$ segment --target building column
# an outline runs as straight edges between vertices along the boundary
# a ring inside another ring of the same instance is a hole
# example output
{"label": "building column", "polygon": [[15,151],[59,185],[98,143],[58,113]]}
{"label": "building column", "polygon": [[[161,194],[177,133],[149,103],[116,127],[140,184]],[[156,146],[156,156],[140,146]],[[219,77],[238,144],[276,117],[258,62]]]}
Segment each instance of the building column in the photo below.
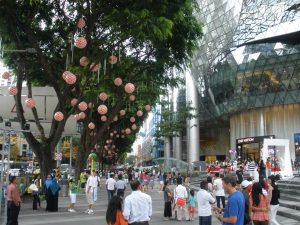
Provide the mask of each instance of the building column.
{"label": "building column", "polygon": [[[187,152],[188,156],[188,162],[191,163],[195,161],[199,161],[200,151],[200,134],[199,129],[200,131],[199,122],[199,118],[197,117],[191,119],[187,121],[187,132],[188,136],[187,138],[188,144],[187,142],[188,150]],[[198,103],[198,92],[192,77],[189,69],[185,74],[186,82],[186,97],[187,103],[190,103],[190,106],[194,109],[191,113],[195,115],[198,115],[199,108]]]}
{"label": "building column", "polygon": [[170,139],[169,137],[165,137],[164,140],[164,158],[170,158],[170,149],[171,151],[170,147],[171,147],[170,143]]}
{"label": "building column", "polygon": [[181,133],[178,133],[176,137],[173,138],[173,141],[174,145],[173,143],[174,154],[174,158],[181,160],[182,160],[182,145],[181,140],[182,142]]}

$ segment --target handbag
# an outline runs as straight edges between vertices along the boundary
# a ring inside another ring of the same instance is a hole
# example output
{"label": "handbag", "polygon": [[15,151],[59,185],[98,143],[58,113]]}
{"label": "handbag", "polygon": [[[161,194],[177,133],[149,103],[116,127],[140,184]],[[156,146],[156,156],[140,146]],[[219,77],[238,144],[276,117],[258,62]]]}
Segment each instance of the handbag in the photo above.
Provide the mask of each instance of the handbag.
{"label": "handbag", "polygon": [[176,203],[176,205],[180,206],[184,206],[186,204],[186,200],[182,198],[177,198]]}

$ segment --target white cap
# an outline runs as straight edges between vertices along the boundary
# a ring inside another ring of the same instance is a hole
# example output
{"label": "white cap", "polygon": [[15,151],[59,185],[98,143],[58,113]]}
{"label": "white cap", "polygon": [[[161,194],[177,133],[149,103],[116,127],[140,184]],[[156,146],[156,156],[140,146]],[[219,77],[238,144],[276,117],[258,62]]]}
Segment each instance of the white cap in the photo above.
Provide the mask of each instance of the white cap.
{"label": "white cap", "polygon": [[253,183],[247,180],[244,180],[241,184],[242,188],[246,188]]}

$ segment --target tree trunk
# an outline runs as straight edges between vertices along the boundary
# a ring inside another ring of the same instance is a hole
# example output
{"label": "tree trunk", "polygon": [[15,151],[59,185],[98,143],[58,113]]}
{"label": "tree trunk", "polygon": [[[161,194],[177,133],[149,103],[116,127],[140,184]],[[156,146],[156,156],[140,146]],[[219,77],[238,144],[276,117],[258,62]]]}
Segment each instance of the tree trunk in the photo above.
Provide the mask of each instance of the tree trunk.
{"label": "tree trunk", "polygon": [[55,148],[51,147],[51,145],[48,145],[44,143],[42,143],[40,151],[42,153],[37,156],[37,157],[41,170],[40,169],[42,179],[46,179],[47,175],[51,174],[52,173],[54,168],[55,168],[55,163],[54,156]]}

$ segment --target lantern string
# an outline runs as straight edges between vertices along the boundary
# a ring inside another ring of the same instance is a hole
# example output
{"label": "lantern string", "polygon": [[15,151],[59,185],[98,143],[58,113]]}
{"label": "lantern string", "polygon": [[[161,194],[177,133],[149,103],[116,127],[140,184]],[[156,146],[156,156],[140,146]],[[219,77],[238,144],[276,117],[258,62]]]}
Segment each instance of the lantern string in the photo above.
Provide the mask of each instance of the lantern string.
{"label": "lantern string", "polygon": [[100,66],[98,66],[97,77],[97,83],[99,84],[100,73],[101,65],[100,60],[98,65]]}
{"label": "lantern string", "polygon": [[106,73],[106,59],[104,59],[104,66],[103,64],[104,76]]}
{"label": "lantern string", "polygon": [[118,48],[119,61],[120,63],[121,59],[120,50],[120,45]]}
{"label": "lantern string", "polygon": [[113,50],[112,53],[110,60],[112,70],[113,68],[113,62],[114,64],[113,60],[114,56],[113,58]]}
{"label": "lantern string", "polygon": [[68,65],[68,60],[69,62],[68,55],[67,53],[66,58],[66,66],[65,67],[67,71]]}

